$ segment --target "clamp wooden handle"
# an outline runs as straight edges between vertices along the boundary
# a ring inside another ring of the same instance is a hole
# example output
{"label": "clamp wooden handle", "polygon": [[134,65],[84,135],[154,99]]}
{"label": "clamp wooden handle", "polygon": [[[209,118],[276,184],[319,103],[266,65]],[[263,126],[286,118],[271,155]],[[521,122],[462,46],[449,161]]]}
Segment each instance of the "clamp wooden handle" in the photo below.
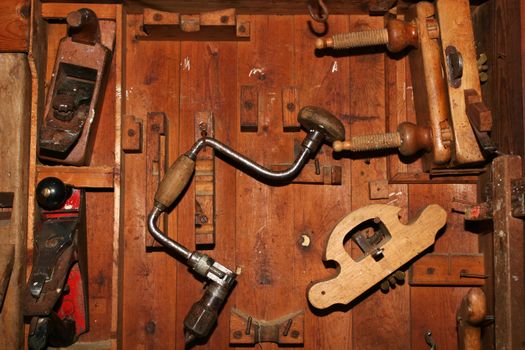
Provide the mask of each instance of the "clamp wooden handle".
{"label": "clamp wooden handle", "polygon": [[162,205],[164,209],[172,205],[184,189],[190,180],[195,168],[195,161],[190,158],[186,155],[180,155],[168,170],[159,185],[154,198],[156,206],[158,204]]}

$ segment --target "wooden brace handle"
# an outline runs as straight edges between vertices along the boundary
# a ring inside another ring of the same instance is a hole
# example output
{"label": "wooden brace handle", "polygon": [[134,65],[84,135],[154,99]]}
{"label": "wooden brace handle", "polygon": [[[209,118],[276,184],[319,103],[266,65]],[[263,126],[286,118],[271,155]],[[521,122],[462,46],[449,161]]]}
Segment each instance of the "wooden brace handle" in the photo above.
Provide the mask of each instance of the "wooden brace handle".
{"label": "wooden brace handle", "polygon": [[181,155],[172,165],[167,171],[156,192],[154,198],[156,206],[161,205],[163,210],[168,207],[171,206],[181,193],[189,182],[194,171],[195,167],[195,161],[185,155]]}

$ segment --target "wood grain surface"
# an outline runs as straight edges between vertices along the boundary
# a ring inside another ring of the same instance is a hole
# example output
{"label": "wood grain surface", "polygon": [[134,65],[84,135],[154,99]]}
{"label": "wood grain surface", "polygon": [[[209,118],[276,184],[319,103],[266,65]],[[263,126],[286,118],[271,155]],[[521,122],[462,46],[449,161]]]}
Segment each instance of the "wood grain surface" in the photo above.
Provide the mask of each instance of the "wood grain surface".
{"label": "wood grain surface", "polygon": [[[148,112],[164,112],[168,120],[168,161],[169,165],[194,143],[194,113],[205,111],[213,112],[216,138],[265,166],[290,162],[294,157],[294,145],[306,136],[304,129],[282,128],[292,123],[291,114],[283,120],[283,89],[297,88],[300,105],[317,105],[327,109],[343,121],[348,137],[395,129],[398,121],[415,120],[408,61],[373,48],[351,52],[316,52],[313,45],[317,36],[309,28],[304,2],[286,3],[295,7],[283,16],[261,14],[244,16],[250,23],[250,41],[154,41],[136,40],[141,33],[142,18],[130,7],[122,27],[121,57],[112,67],[95,144],[92,165],[98,169],[113,168],[123,179],[112,189],[88,191],[88,222],[91,331],[80,339],[84,342],[98,342],[113,339],[112,347],[126,349],[184,349],[182,322],[191,305],[201,296],[202,284],[183,265],[160,249],[145,251],[147,205],[144,196],[146,185],[146,156],[144,152],[122,154],[122,173],[114,151],[120,126],[115,110],[145,120]],[[348,213],[369,204],[391,204],[400,207],[402,224],[432,202],[442,206],[450,216],[446,228],[441,231],[433,248],[426,250],[441,253],[478,253],[478,236],[465,231],[463,217],[450,211],[453,198],[475,201],[476,189],[473,184],[403,184],[402,175],[397,184],[388,184],[384,195],[377,199],[369,199],[369,181],[385,181],[391,175],[421,172],[421,162],[409,163],[392,153],[388,164],[384,155],[361,154],[354,157],[334,156],[330,147],[325,144],[316,156],[322,165],[341,166],[341,185],[299,184],[284,186],[261,182],[234,168],[217,153],[215,159],[215,224],[216,240],[214,249],[206,252],[222,264],[239,272],[238,282],[219,317],[218,323],[207,343],[197,344],[196,349],[230,349],[230,310],[235,307],[257,319],[271,320],[304,309],[304,349],[425,349],[424,332],[430,328],[440,349],[456,349],[455,312],[467,289],[463,287],[399,285],[384,295],[375,287],[349,305],[332,307],[325,311],[316,310],[307,301],[306,288],[311,281],[323,278],[328,273],[321,257],[331,229]],[[169,236],[195,250],[195,184],[190,184],[175,208],[168,212]],[[334,3],[327,34],[383,27],[383,18],[363,15],[336,15],[338,4]],[[257,131],[241,132],[241,98],[242,86],[253,86],[257,91]],[[58,41],[65,33],[64,24],[49,23],[47,69],[48,81]],[[112,215],[116,202],[122,204],[121,216]],[[257,348],[274,349],[274,345],[262,344]],[[32,181],[36,180],[37,170],[34,165]],[[257,9],[257,2],[252,2],[250,11]],[[300,14],[291,15],[300,6]]]}

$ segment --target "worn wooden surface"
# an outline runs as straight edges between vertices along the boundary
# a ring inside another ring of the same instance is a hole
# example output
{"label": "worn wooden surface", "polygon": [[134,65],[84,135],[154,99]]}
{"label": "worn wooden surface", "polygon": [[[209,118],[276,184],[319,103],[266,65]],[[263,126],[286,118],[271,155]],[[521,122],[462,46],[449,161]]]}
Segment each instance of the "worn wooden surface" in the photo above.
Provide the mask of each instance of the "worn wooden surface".
{"label": "worn wooden surface", "polygon": [[[91,329],[81,340],[85,342],[96,342],[126,349],[142,348],[183,349],[183,320],[192,303],[200,297],[202,284],[179,262],[161,251],[145,252],[147,202],[144,197],[146,186],[146,156],[144,152],[124,153],[122,173],[119,166],[120,112],[145,120],[148,112],[165,112],[168,119],[168,162],[172,162],[194,143],[194,114],[201,111],[210,111],[215,117],[215,137],[266,166],[289,162],[294,156],[294,143],[303,139],[305,131],[283,132],[283,89],[293,87],[300,91],[300,105],[318,105],[328,109],[345,123],[347,137],[395,129],[398,121],[415,120],[409,69],[406,60],[374,50],[363,50],[357,54],[336,53],[318,54],[313,49],[316,36],[309,31],[304,8],[303,15],[271,16],[266,15],[246,16],[250,23],[250,40],[240,42],[144,41],[135,39],[141,33],[142,17],[137,14],[128,14],[121,32],[124,41],[116,46],[124,49],[114,60],[97,135],[92,166],[114,168],[114,189],[88,192],[88,221]],[[351,211],[371,203],[386,203],[400,206],[402,223],[432,202],[443,206],[449,214],[447,229],[440,232],[435,246],[427,250],[442,253],[478,253],[477,236],[465,231],[462,216],[449,212],[452,198],[475,201],[475,186],[470,184],[390,184],[381,198],[369,199],[369,181],[385,181],[393,173],[401,183],[405,174],[419,174],[421,163],[400,162],[397,153],[385,158],[366,154],[352,159],[333,156],[330,147],[325,145],[317,155],[321,165],[341,166],[342,185],[300,184],[278,187],[259,182],[215,156],[216,186],[216,241],[214,249],[207,252],[223,264],[239,272],[238,283],[219,317],[218,325],[203,349],[228,349],[230,309],[236,307],[258,319],[275,319],[304,308],[304,349],[425,349],[424,332],[430,328],[440,349],[456,349],[455,311],[467,289],[463,287],[400,285],[385,295],[375,287],[349,306],[331,308],[322,313],[308,305],[305,292],[308,283],[327,275],[321,258],[327,237],[337,222]],[[168,216],[169,234],[191,249],[195,249],[195,188],[193,183]],[[332,15],[328,35],[346,31],[383,27],[382,17]],[[241,131],[242,86],[255,86],[259,97],[255,106],[258,130],[247,133]],[[65,32],[63,24],[49,24],[48,68],[52,66],[58,40]],[[36,180],[37,168],[33,166],[32,183]],[[121,216],[113,212],[121,203]],[[264,344],[262,349],[272,349],[274,345]],[[288,114],[284,122],[292,123]]]}
{"label": "worn wooden surface", "polygon": [[[342,165],[342,185],[336,186],[298,184],[282,187],[274,187],[257,181],[216,157],[216,246],[209,254],[228,267],[239,269],[238,283],[219,318],[218,324],[207,344],[197,348],[228,349],[230,308],[234,306],[258,319],[274,319],[305,307],[305,349],[424,348],[423,331],[430,327],[444,348],[455,348],[455,307],[463,294],[450,287],[414,287],[404,284],[384,295],[375,288],[349,307],[338,307],[323,313],[309,307],[305,297],[306,286],[312,281],[327,275],[321,260],[324,243],[333,226],[349,212],[369,203],[388,203],[405,207],[401,217],[406,221],[407,205],[413,217],[426,204],[437,203],[448,209],[453,197],[475,198],[473,185],[432,185],[428,194],[426,185],[388,185],[387,199],[373,200],[368,199],[369,181],[387,179],[387,163],[385,158],[334,159],[330,147],[324,146],[317,156],[321,164]],[[250,16],[251,39],[245,42],[149,42],[133,40],[141,24],[139,15],[128,15],[127,40],[126,70],[126,113],[140,117],[152,110],[165,112],[169,120],[169,156],[170,162],[190,147],[194,140],[194,113],[205,110],[213,112],[215,119],[215,137],[266,166],[289,162],[293,157],[294,140],[302,141],[305,131],[283,132],[282,89],[292,86],[301,91],[300,103],[324,106],[343,120],[349,134],[355,135],[386,130],[385,114],[397,114],[401,120],[414,120],[407,96],[404,61],[395,64],[403,70],[390,72],[400,78],[387,85],[385,69],[392,60],[380,52],[363,55],[315,55],[312,48],[315,37],[307,28],[308,16]],[[142,236],[145,232],[143,189],[144,155],[130,153],[125,155],[124,262],[122,329],[121,343],[124,348],[137,344],[141,347],[183,348],[183,319],[191,304],[200,297],[201,285],[184,266],[162,252],[144,253]],[[169,217],[170,234],[191,249],[195,248],[194,187],[192,183]],[[450,241],[440,251],[447,252],[460,245],[456,252],[477,253],[476,236],[464,232],[460,215],[452,217],[449,229],[438,238]],[[258,129],[248,133],[241,131],[243,86],[252,86],[258,91],[257,112]],[[383,26],[382,19],[365,16],[331,16],[330,33]],[[393,93],[391,87],[397,91],[399,99],[388,103],[384,99]],[[414,310],[426,310],[428,303],[440,316]],[[378,333],[379,328],[390,331]],[[441,304],[450,306],[440,310]]]}
{"label": "worn wooden surface", "polygon": [[0,52],[27,52],[29,48],[29,35],[30,11],[29,0],[4,0],[0,2]]}
{"label": "worn wooden surface", "polygon": [[[2,253],[7,257],[10,249],[14,254],[8,270],[10,277],[2,272],[2,279],[9,279],[3,306],[0,311],[0,348],[20,348],[23,343],[22,292],[25,286],[26,241],[27,227],[27,177],[28,169],[31,96],[31,78],[27,55],[20,53],[14,54],[3,52],[0,56],[0,102],[2,106],[0,114],[0,134],[3,144],[0,149],[0,191],[12,194],[12,203],[1,210],[8,214],[0,219],[0,244],[2,248]],[[2,261],[2,271],[8,265]],[[0,281],[0,285],[5,286],[4,281]],[[4,294],[5,290],[3,287],[0,293]]]}

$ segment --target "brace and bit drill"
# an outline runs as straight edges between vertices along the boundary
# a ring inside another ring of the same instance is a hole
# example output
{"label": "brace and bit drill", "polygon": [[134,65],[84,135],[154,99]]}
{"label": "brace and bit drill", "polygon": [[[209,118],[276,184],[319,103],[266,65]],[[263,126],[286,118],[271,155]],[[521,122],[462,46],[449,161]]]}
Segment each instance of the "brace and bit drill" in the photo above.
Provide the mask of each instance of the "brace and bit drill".
{"label": "brace and bit drill", "polygon": [[211,137],[204,137],[198,140],[189,151],[179,157],[168,170],[164,178],[160,183],[154,198],[154,207],[148,216],[148,228],[153,237],[177,256],[196,274],[204,279],[207,284],[203,297],[192,306],[184,321],[186,345],[192,343],[199,338],[206,338],[210,333],[217,320],[218,314],[225,302],[236,281],[236,274],[207,255],[197,251],[192,251],[166,236],[157,226],[158,217],[171,206],[189,183],[195,168],[196,155],[206,146],[212,147],[252,176],[267,183],[287,183],[297,176],[303,167],[317,151],[323,142],[330,143],[343,140],[345,136],[344,127],[340,121],[328,112],[318,107],[303,107],[298,115],[298,122],[309,132],[302,143],[302,147],[293,164],[288,169],[281,171],[272,171],[258,164]]}

